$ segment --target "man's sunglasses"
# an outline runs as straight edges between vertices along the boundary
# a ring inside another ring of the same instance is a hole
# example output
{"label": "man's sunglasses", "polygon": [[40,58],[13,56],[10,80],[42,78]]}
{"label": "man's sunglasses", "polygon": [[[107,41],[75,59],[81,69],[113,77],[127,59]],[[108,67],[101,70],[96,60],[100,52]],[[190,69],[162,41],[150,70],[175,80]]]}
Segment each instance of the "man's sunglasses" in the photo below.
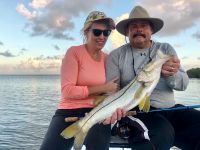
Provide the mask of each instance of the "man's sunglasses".
{"label": "man's sunglasses", "polygon": [[98,37],[99,36],[103,33],[104,36],[107,37],[110,35],[111,31],[112,30],[105,30],[95,29],[91,29],[94,36]]}

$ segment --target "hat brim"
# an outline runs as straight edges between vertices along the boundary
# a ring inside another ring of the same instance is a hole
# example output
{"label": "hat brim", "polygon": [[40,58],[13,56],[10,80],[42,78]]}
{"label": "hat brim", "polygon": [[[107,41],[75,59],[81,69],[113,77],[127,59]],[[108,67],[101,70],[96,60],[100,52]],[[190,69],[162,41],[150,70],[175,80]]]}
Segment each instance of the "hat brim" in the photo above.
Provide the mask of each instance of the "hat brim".
{"label": "hat brim", "polygon": [[93,21],[101,20],[104,21],[102,20],[108,21],[111,29],[114,30],[115,28],[115,24],[112,18],[106,17],[107,18],[98,19]]}
{"label": "hat brim", "polygon": [[131,19],[126,19],[119,22],[116,26],[117,31],[122,34],[126,36],[127,36],[127,28],[129,23],[133,21],[140,20],[142,20],[150,22],[151,27],[152,26],[153,31],[152,35],[153,34],[157,32],[163,27],[164,23],[161,19],[157,18],[129,18]]}

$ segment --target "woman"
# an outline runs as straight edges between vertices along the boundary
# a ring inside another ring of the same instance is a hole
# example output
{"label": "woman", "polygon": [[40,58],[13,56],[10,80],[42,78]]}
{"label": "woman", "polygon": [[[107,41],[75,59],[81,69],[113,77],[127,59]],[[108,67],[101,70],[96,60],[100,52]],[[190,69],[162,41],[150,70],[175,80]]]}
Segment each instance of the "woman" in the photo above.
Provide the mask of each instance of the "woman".
{"label": "woman", "polygon": [[[90,13],[85,22],[82,31],[85,38],[85,44],[69,48],[62,62],[61,71],[61,88],[62,98],[59,104],[58,108],[53,117],[43,142],[41,146],[40,150],[70,150],[73,145],[73,138],[67,140],[60,136],[61,131],[71,124],[70,122],[65,122],[65,117],[82,117],[94,107],[96,103],[94,98],[96,94],[97,95],[103,94],[107,92],[111,93],[118,91],[118,86],[115,82],[115,79],[105,84],[106,79],[105,76],[105,64],[106,54],[101,51],[105,44],[111,32],[115,27],[114,21],[106,16],[103,12],[94,11]],[[109,150],[110,132],[110,125],[97,124],[89,131],[89,132],[86,138],[85,143],[87,150]],[[112,118],[108,118],[105,124],[108,124]]]}

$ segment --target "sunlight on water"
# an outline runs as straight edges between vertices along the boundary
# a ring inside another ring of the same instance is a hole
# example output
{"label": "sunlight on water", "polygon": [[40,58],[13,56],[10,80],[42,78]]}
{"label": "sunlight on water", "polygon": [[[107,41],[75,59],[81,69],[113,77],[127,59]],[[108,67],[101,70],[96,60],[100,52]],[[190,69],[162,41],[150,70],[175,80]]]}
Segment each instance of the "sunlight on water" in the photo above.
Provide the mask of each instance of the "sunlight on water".
{"label": "sunlight on water", "polygon": [[[0,150],[38,150],[43,138],[46,131],[51,118],[55,111],[60,98],[60,81],[59,76],[48,76],[0,76],[0,110],[1,114],[0,121]],[[199,97],[200,89],[200,80],[194,79],[196,80],[191,80],[188,89],[184,92],[175,92],[176,100],[180,103],[189,105],[200,104],[200,95]],[[119,148],[115,148],[115,150],[119,150]]]}

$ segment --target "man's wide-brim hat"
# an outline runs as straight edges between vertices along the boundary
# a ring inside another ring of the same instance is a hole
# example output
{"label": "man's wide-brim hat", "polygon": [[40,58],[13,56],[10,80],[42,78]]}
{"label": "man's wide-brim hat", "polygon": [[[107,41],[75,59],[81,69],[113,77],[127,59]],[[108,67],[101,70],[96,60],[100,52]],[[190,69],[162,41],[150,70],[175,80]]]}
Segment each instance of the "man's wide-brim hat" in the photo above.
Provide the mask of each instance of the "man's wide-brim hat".
{"label": "man's wide-brim hat", "polygon": [[136,6],[131,12],[128,19],[123,20],[119,22],[116,26],[117,31],[126,36],[127,36],[127,30],[129,23],[134,21],[137,20],[142,20],[147,21],[149,22],[151,27],[152,27],[153,33],[153,34],[157,32],[162,28],[164,24],[163,20],[162,20],[158,18],[154,18],[150,17],[148,13],[144,8],[140,6]]}

